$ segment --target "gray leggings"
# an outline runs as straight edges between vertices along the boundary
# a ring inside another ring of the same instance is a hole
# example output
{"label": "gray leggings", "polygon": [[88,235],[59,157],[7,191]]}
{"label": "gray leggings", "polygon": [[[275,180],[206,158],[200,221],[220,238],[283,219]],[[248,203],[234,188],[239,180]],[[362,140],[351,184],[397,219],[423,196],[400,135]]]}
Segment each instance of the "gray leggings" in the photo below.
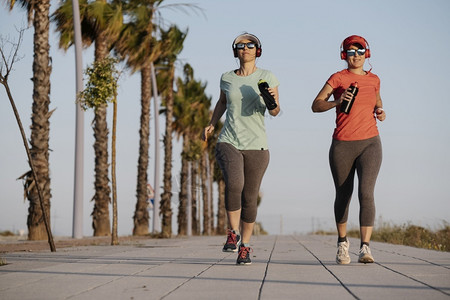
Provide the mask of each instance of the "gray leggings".
{"label": "gray leggings", "polygon": [[360,205],[359,221],[361,226],[373,226],[375,217],[374,189],[382,159],[382,149],[380,137],[378,136],[369,139],[356,141],[343,141],[333,140],[329,154],[329,160],[336,191],[336,196],[334,206],[334,210],[336,223],[347,223],[349,206],[353,191],[355,170],[357,172],[359,184],[358,189],[358,194]]}
{"label": "gray leggings", "polygon": [[218,143],[216,146],[216,159],[222,171],[226,185],[225,192],[225,207],[227,211],[235,211],[241,209],[241,220],[247,223],[251,223],[255,222],[257,213],[257,200],[262,179],[269,162],[269,150],[239,150],[230,144],[226,143]]}

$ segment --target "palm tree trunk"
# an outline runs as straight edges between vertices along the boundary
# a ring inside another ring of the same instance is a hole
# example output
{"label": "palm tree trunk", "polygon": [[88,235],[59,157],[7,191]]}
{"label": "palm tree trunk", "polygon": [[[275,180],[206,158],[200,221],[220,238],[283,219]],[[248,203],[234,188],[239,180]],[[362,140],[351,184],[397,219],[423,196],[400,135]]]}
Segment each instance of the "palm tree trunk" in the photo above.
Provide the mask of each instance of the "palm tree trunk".
{"label": "palm tree trunk", "polygon": [[[14,101],[8,84],[7,79],[9,72],[10,71],[6,71],[6,74],[0,73],[0,83],[4,86],[12,107],[21,135],[22,139],[27,155],[31,171],[24,174],[22,178],[25,177],[25,183],[24,185],[25,191],[28,191],[27,187],[29,186],[29,179],[33,184],[38,181],[38,177],[34,165],[32,156],[28,144],[21,120]],[[43,219],[46,230],[51,251],[54,252],[56,251],[50,226],[50,222],[45,209],[43,205],[43,199],[42,192],[38,183],[35,187],[38,194],[38,198],[40,207],[43,215]],[[9,67],[4,55],[3,51],[0,47],[0,51],[2,58],[7,70],[11,70],[11,68],[16,58],[13,58]],[[22,29],[19,33],[19,41],[16,49],[20,49],[19,48],[22,38]]]}
{"label": "palm tree trunk", "polygon": [[[50,76],[52,68],[50,64],[49,47],[49,14],[50,0],[39,1],[35,3],[33,26],[34,24],[34,41],[33,80],[33,99],[31,123],[31,136],[30,140],[31,148],[31,153],[36,171],[39,186],[41,190],[43,199],[43,207],[50,223],[50,201],[51,195],[49,169],[49,136],[50,126],[49,119],[51,115],[49,111],[50,99]],[[30,205],[28,211],[29,212],[27,220],[29,240],[43,240],[47,238],[47,233],[44,221],[44,216],[39,203],[39,196],[36,188],[33,188],[28,198]]]}
{"label": "palm tree trunk", "polygon": [[178,219],[177,217],[178,225],[178,235],[183,236],[187,234],[187,196],[188,198],[187,189],[188,165],[188,161],[183,158],[182,163],[180,174],[180,189],[179,196]]}
{"label": "palm tree trunk", "polygon": [[172,142],[173,106],[174,101],[173,96],[174,66],[172,65],[170,69],[170,75],[168,79],[168,92],[165,103],[166,109],[166,126],[164,140],[165,151],[164,168],[164,190],[161,199],[161,213],[163,217],[162,222],[162,233],[161,231],[163,237],[171,237],[172,233],[172,211],[171,207],[172,189],[172,178],[171,174],[172,170]]}
{"label": "palm tree trunk", "polygon": [[203,152],[200,161],[201,188],[202,192],[203,204],[203,235],[211,235],[210,220],[210,215],[209,211],[210,206],[208,201],[207,180],[207,171],[206,152]]}
{"label": "palm tree trunk", "polygon": [[227,223],[226,219],[225,200],[225,183],[223,179],[221,177],[218,182],[218,203],[217,222],[217,226],[216,233],[222,235],[226,233]]}
{"label": "palm tree trunk", "polygon": [[187,190],[188,184],[187,179],[188,181],[188,170],[189,164],[187,160],[184,156],[187,150],[188,140],[183,137],[183,149],[181,165],[180,178],[180,185],[179,200],[178,215],[177,219],[178,223],[178,235],[183,236],[187,234],[187,200],[188,194]]}
{"label": "palm tree trunk", "polygon": [[214,159],[210,159],[210,155],[208,152],[208,166],[209,164],[208,181],[209,186],[208,191],[208,195],[210,206],[210,224],[211,232],[213,233],[215,232],[214,225],[214,215],[213,186],[214,180],[213,182],[214,168]]}
{"label": "palm tree trunk", "polygon": [[146,235],[149,231],[149,213],[147,209],[147,200],[148,196],[147,193],[148,173],[147,173],[149,162],[149,149],[150,127],[150,114],[151,88],[151,73],[150,64],[141,67],[141,109],[140,126],[139,135],[140,137],[139,150],[137,184],[136,195],[137,193],[137,199],[134,216],[134,222],[133,235]]}
{"label": "palm tree trunk", "polygon": [[[111,234],[109,207],[110,203],[111,203],[109,182],[108,147],[108,135],[109,133],[107,125],[107,105],[103,104],[95,109],[94,125],[93,126],[95,140],[94,144],[95,160],[95,180],[94,184],[95,188],[95,194],[93,198],[95,205],[92,213],[93,221],[92,225],[94,230],[94,236],[110,236]],[[95,48],[95,60],[99,61],[103,59],[107,56],[108,50],[106,40],[103,34],[100,33],[96,39]]]}
{"label": "palm tree trunk", "polygon": [[191,190],[192,212],[192,231],[194,235],[199,235],[200,233],[200,229],[199,218],[197,218],[197,202],[198,204],[197,197],[197,177],[198,171],[197,167],[198,163],[196,161],[192,161],[191,164]]}

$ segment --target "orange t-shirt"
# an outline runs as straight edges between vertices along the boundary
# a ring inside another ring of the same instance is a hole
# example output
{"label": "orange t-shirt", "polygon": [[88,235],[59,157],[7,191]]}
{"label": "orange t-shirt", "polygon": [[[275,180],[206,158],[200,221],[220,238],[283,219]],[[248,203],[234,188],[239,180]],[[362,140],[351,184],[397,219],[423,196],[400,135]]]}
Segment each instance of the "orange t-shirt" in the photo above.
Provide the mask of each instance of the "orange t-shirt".
{"label": "orange t-shirt", "polygon": [[359,90],[349,114],[340,113],[340,106],[336,106],[336,127],[333,134],[333,138],[337,140],[347,141],[362,140],[374,137],[379,134],[374,111],[377,99],[376,96],[380,89],[380,81],[377,75],[369,72],[365,75],[360,75],[354,74],[345,69],[330,76],[327,82],[334,90],[333,95],[337,100],[341,95],[353,82],[357,82]]}

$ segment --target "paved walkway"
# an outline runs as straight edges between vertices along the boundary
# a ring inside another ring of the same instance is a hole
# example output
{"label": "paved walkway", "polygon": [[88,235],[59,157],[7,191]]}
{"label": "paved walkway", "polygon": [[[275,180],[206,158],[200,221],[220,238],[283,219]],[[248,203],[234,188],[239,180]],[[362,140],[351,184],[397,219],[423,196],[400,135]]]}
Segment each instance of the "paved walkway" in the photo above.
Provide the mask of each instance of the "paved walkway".
{"label": "paved walkway", "polygon": [[366,265],[357,263],[358,240],[350,239],[352,263],[348,265],[337,265],[335,261],[336,243],[334,236],[255,236],[252,241],[252,266],[235,266],[236,254],[220,252],[225,237],[201,237],[142,240],[116,246],[94,246],[62,248],[53,253],[48,250],[35,252],[14,252],[0,254],[8,264],[0,267],[0,299],[195,299],[431,299],[450,299],[450,253],[372,242],[371,247],[376,263]]}

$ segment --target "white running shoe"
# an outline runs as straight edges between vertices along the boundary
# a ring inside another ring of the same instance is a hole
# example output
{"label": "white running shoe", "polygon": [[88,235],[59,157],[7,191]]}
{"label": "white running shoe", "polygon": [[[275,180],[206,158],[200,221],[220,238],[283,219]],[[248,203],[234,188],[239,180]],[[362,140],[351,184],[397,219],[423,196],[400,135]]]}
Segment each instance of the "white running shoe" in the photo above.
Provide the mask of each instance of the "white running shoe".
{"label": "white running shoe", "polygon": [[348,251],[349,251],[349,248],[350,244],[348,240],[347,241],[341,242],[338,243],[338,248],[336,256],[336,260],[337,264],[349,264],[351,261]]}
{"label": "white running shoe", "polygon": [[371,253],[370,247],[365,244],[360,248],[359,253],[359,257],[358,262],[361,263],[373,263],[374,261],[374,259]]}

